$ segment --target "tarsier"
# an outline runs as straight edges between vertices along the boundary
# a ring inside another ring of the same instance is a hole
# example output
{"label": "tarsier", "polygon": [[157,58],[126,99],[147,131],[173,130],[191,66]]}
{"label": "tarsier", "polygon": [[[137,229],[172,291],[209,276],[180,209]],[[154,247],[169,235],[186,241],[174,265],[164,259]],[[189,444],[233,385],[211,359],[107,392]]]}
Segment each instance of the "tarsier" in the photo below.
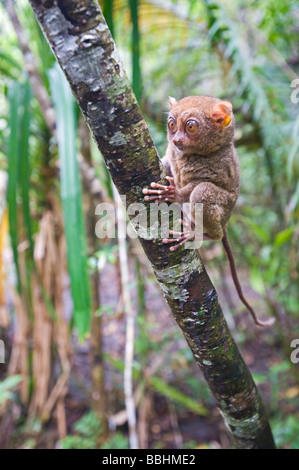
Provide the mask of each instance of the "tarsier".
{"label": "tarsier", "polygon": [[[190,203],[192,223],[195,219],[195,203],[201,203],[203,211],[203,239],[216,240],[222,241],[230,266],[233,279],[240,299],[250,312],[256,324],[262,326],[273,324],[274,320],[262,321],[258,319],[253,309],[244,297],[238,278],[233,256],[227,237],[226,227],[239,194],[239,182],[240,176],[238,159],[233,140],[234,136],[234,118],[231,103],[214,97],[201,95],[186,97],[178,101],[170,97],[170,109],[167,128],[168,142],[166,154],[162,160],[169,184],[163,185],[153,182],[150,189],[142,189],[146,201],[186,203]],[[192,237],[190,228],[182,221],[184,228],[182,232],[170,231],[177,238],[163,239],[163,243],[171,243],[170,251],[174,251]]]}

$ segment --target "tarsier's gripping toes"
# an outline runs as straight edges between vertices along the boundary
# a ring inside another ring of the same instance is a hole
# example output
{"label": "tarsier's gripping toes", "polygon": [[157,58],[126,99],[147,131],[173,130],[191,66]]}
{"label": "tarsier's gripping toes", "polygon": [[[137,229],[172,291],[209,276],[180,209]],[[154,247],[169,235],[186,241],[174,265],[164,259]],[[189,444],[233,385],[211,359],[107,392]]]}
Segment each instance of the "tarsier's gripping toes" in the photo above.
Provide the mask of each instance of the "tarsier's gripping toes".
{"label": "tarsier's gripping toes", "polygon": [[[233,256],[227,237],[226,226],[239,194],[239,164],[233,141],[234,133],[234,120],[231,103],[214,97],[203,96],[190,96],[177,101],[170,97],[170,109],[167,128],[168,138],[168,145],[165,156],[162,160],[169,183],[167,186],[156,183],[151,184],[151,189],[143,189],[146,201],[165,202],[190,203],[192,221],[195,221],[195,203],[201,203],[203,211],[203,239],[221,240],[228,258],[233,279],[240,298],[252,315],[256,324],[262,326],[274,324],[273,318],[266,322],[258,320],[254,311],[245,299],[238,279]],[[173,245],[169,249],[173,251],[190,239],[191,230],[186,228],[181,232],[169,232],[177,238],[162,240]]]}

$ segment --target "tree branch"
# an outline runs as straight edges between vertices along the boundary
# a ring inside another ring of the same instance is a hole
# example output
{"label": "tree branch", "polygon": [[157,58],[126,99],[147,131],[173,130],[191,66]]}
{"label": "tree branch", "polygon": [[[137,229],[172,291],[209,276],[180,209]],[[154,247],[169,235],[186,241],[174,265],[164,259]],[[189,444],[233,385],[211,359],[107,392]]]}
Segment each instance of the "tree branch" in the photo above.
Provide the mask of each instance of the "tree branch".
{"label": "tree branch", "polygon": [[[142,189],[153,181],[162,181],[164,176],[155,148],[120,60],[114,43],[97,2],[93,0],[43,0],[30,0],[38,20],[67,78],[105,160],[119,193],[127,196],[127,205],[136,202],[143,202]],[[140,240],[151,263],[166,299],[209,385],[235,445],[240,448],[275,448],[273,439],[257,389],[229,331],[218,302],[217,295],[197,252],[183,248],[173,253],[158,239],[152,238],[149,228]]]}

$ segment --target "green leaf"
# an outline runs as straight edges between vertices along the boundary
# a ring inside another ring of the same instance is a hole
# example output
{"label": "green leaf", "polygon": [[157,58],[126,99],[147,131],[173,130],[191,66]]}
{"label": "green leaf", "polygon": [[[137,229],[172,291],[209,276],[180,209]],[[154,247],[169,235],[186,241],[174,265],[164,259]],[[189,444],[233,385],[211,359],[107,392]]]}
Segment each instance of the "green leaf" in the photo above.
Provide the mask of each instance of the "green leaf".
{"label": "green leaf", "polygon": [[[152,388],[162,395],[181,405],[190,410],[202,416],[208,415],[208,410],[202,405],[195,400],[189,397],[180,391],[169,385],[161,379],[157,377],[151,376],[147,378],[148,382]],[[111,362],[116,369],[123,372],[124,368],[124,364],[121,360],[113,358],[107,355],[104,355],[104,358]],[[136,363],[133,372],[133,378],[137,378]]]}
{"label": "green leaf", "polygon": [[17,192],[19,177],[19,160],[20,156],[19,147],[19,127],[20,123],[19,116],[19,104],[22,89],[20,84],[13,81],[8,90],[9,105],[10,103],[8,124],[9,130],[9,136],[7,149],[8,167],[7,201],[8,204],[9,230],[15,266],[17,278],[17,284],[18,292],[21,293],[21,285],[19,265],[18,250],[19,239],[18,230],[18,221]]}
{"label": "green leaf", "polygon": [[5,400],[9,400],[13,398],[12,390],[20,383],[22,379],[22,375],[12,375],[14,376],[7,377],[4,381],[0,382],[0,404],[2,404]]}
{"label": "green leaf", "polygon": [[252,376],[254,381],[258,384],[263,384],[268,382],[268,376],[266,374],[260,373],[256,373],[252,372]]}
{"label": "green leaf", "polygon": [[139,30],[138,5],[138,0],[129,0],[130,9],[131,13],[132,27],[132,41],[131,45],[132,55],[132,87],[136,97],[139,102],[142,94],[142,81],[141,77],[140,56],[140,34]]}
{"label": "green leaf", "polygon": [[97,317],[101,317],[104,313],[105,314],[108,316],[112,316],[115,312],[115,307],[113,307],[109,305],[101,305],[101,307],[95,311],[94,315]]}
{"label": "green leaf", "polygon": [[7,377],[2,383],[1,381],[0,385],[1,391],[6,390],[10,390],[16,387],[22,380],[22,376],[20,375],[15,375]]}
{"label": "green leaf", "polygon": [[250,283],[254,290],[260,294],[260,295],[264,295],[265,293],[264,279],[259,267],[255,266],[257,267],[252,267],[250,271]]}
{"label": "green leaf", "polygon": [[294,231],[295,227],[296,226],[292,226],[285,229],[277,234],[274,241],[275,246],[279,247],[280,246],[289,241]]}
{"label": "green leaf", "polygon": [[114,0],[104,0],[103,11],[104,16],[111,33],[112,36],[114,36],[114,30],[113,11],[113,6]]}
{"label": "green leaf", "polygon": [[183,393],[169,385],[158,377],[150,377],[149,382],[154,389],[162,395],[181,405],[190,410],[202,416],[206,416],[208,414],[208,410],[205,407]]}
{"label": "green leaf", "polygon": [[23,217],[28,239],[31,258],[33,259],[33,245],[31,221],[30,212],[29,197],[30,177],[29,154],[30,121],[31,114],[30,113],[31,90],[28,80],[22,90],[22,102],[21,102],[23,111],[20,124],[20,145],[19,149],[20,155],[19,159],[20,163],[20,185],[22,200],[22,209]]}
{"label": "green leaf", "polygon": [[291,181],[293,177],[294,173],[293,168],[295,156],[298,155],[299,143],[299,115],[298,115],[295,121],[293,129],[293,133],[292,137],[293,143],[288,156],[287,165],[287,170],[288,180]]}
{"label": "green leaf", "polygon": [[289,362],[285,361],[282,361],[282,362],[272,365],[269,370],[270,374],[275,376],[282,372],[286,372],[290,370],[291,366]]}
{"label": "green leaf", "polygon": [[74,103],[69,85],[57,64],[49,71],[50,86],[56,112],[57,124],[57,134],[60,165],[60,181],[61,196],[63,209],[64,227],[66,237],[68,268],[70,278],[72,295],[74,310],[74,323],[78,330],[80,340],[83,340],[90,327],[91,305],[89,276],[88,277],[85,229],[83,219],[82,207],[81,188],[75,143],[76,139],[76,135],[75,128],[76,124]]}
{"label": "green leaf", "polygon": [[2,60],[6,62],[10,65],[16,68],[20,73],[22,69],[20,64],[16,61],[15,61],[11,55],[12,54],[8,54],[2,49],[4,48],[0,48],[0,60]]}
{"label": "green leaf", "polygon": [[247,217],[243,216],[239,216],[239,219],[243,221],[250,229],[257,238],[261,241],[266,244],[270,243],[271,241],[270,235],[267,229],[256,223],[254,221]]}

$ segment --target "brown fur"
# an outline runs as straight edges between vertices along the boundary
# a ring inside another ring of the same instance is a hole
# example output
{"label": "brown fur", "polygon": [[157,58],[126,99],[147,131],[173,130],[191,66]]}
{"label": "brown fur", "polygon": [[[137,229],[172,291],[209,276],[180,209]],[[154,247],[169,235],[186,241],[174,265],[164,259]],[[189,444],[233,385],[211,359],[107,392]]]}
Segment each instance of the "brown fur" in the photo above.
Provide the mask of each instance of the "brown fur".
{"label": "brown fur", "polygon": [[[162,161],[169,176],[173,176],[179,203],[191,202],[191,212],[194,220],[194,203],[203,203],[203,218],[204,232],[212,239],[221,240],[223,236],[223,231],[231,214],[239,193],[239,165],[233,142],[234,128],[234,119],[231,111],[231,122],[226,126],[218,125],[211,115],[214,105],[221,103],[219,99],[208,96],[190,96],[176,102],[172,98],[169,116],[176,120],[177,130],[173,135],[168,129],[168,145],[166,154]],[[199,122],[199,131],[197,135],[191,136],[187,134],[184,127],[187,121],[193,118]]]}
{"label": "brown fur", "polygon": [[[170,185],[166,186],[155,183],[151,183],[152,190],[144,188],[145,200],[160,202],[169,201],[181,204],[191,202],[191,220],[195,221],[195,203],[203,203],[203,232],[206,237],[215,240],[221,240],[228,258],[233,279],[240,299],[248,309],[253,317],[256,324],[263,326],[273,324],[273,319],[263,322],[257,319],[255,312],[244,297],[238,278],[233,255],[227,236],[226,227],[239,194],[239,180],[240,176],[238,160],[233,141],[234,131],[234,119],[231,103],[209,96],[189,96],[177,102],[174,98],[170,98],[170,110],[168,118],[168,145],[165,156],[162,160]],[[163,239],[164,243],[180,242],[170,248],[172,252],[188,240],[188,234],[183,232],[178,239]]]}

